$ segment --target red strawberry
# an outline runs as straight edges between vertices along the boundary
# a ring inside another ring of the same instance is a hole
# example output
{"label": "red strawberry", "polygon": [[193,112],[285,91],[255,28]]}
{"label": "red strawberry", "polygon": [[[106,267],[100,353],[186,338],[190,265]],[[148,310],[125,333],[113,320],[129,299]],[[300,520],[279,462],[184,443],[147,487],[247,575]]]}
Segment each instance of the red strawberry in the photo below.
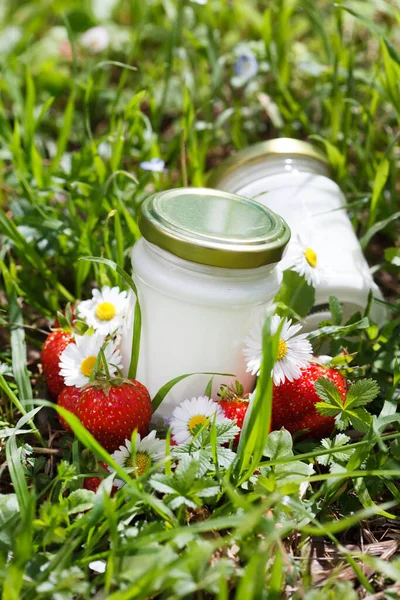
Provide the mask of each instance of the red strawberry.
{"label": "red strawberry", "polygon": [[[92,477],[85,477],[83,484],[84,489],[92,491],[96,493],[103,479],[99,477],[94,476]],[[110,473],[106,463],[102,462],[99,462],[99,465],[105,476]],[[113,484],[111,495],[113,495],[117,492],[119,488]]]}
{"label": "red strawberry", "polygon": [[[58,397],[57,402],[58,405],[61,406],[76,416],[77,412],[78,402],[82,392],[81,389],[74,386],[66,386]],[[59,420],[62,426],[68,431],[73,431],[63,417],[59,414]]]}
{"label": "red strawberry", "polygon": [[117,450],[126,440],[131,438],[132,433],[136,428],[141,436],[147,434],[152,412],[151,400],[148,390],[140,383],[134,380],[113,379],[112,384],[95,382],[82,390],[80,397],[76,414],[88,431],[110,452]]}
{"label": "red strawberry", "polygon": [[344,402],[346,395],[346,380],[337,370],[311,362],[307,368],[302,369],[302,375],[292,382],[286,380],[282,385],[274,386],[273,391],[272,424],[270,429],[275,430],[285,427],[292,434],[298,431],[307,429],[308,433],[304,437],[309,437],[317,439],[330,435],[334,427],[334,417],[325,417],[318,414],[315,408],[315,404],[321,401],[315,390],[315,381],[323,376],[334,382],[339,391]]}
{"label": "red strawberry", "polygon": [[[243,424],[249,403],[249,393],[245,394],[243,386],[237,381],[235,383],[235,387],[230,387],[225,385],[221,386],[220,390],[218,394],[219,400],[219,404],[224,413],[225,417],[235,421],[237,426],[242,429]],[[240,431],[234,439],[234,445],[238,444],[240,436]]]}
{"label": "red strawberry", "polygon": [[43,346],[41,354],[41,360],[45,379],[51,395],[55,400],[57,398],[65,386],[64,379],[60,374],[59,364],[60,356],[65,348],[71,343],[75,343],[71,333],[60,329],[58,329],[51,332],[46,339]]}
{"label": "red strawberry", "polygon": [[98,477],[86,477],[84,480],[83,485],[84,489],[91,491],[96,492],[101,483],[102,479]]}

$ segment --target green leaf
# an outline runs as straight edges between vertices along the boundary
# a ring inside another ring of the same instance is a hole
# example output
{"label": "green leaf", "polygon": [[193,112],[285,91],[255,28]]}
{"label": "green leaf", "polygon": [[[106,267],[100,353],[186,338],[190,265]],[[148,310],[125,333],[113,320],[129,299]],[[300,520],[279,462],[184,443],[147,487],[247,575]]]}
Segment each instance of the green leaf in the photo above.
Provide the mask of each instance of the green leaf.
{"label": "green leaf", "polygon": [[15,532],[15,522],[19,519],[20,511],[17,495],[15,494],[0,494],[0,550],[7,551],[11,549],[12,542]]}
{"label": "green leaf", "polygon": [[350,364],[354,359],[357,355],[357,353],[356,352],[349,354],[351,353],[346,353],[342,352],[344,353],[339,354],[332,359],[331,364],[333,366],[345,366]]}
{"label": "green leaf", "polygon": [[327,450],[335,449],[335,450],[343,448],[341,451],[337,451],[333,454],[326,454],[316,457],[317,463],[327,466],[336,462],[337,461],[347,461],[354,452],[354,448],[346,448],[346,444],[350,441],[350,437],[344,434],[338,433],[333,439],[325,438],[321,440],[321,445],[323,449],[329,449]]}
{"label": "green leaf", "polygon": [[[294,271],[286,270],[283,274],[283,279],[279,290],[274,299],[274,302],[282,304],[288,307],[300,317],[304,317],[309,313],[315,302],[315,289],[307,283],[304,277]],[[283,316],[282,312],[285,312],[278,307],[277,312]]]}
{"label": "green leaf", "polygon": [[286,483],[299,481],[299,483],[304,481],[304,478],[306,478],[314,473],[314,470],[312,465],[297,460],[289,463],[278,465],[274,468],[274,472],[277,482],[279,482],[279,488],[281,487],[282,483]]}
{"label": "green leaf", "polygon": [[368,230],[360,239],[360,244],[363,249],[365,249],[369,242],[375,234],[384,229],[391,223],[394,221],[398,221],[400,217],[400,210],[399,212],[394,213],[390,216],[384,219],[373,224]]}
{"label": "green leaf", "polygon": [[331,404],[324,402],[318,402],[314,404],[317,411],[317,412],[323,416],[335,416],[342,410],[338,407],[334,406]]}
{"label": "green leaf", "polygon": [[212,376],[208,383],[206,387],[204,395],[209,398],[212,398],[212,389],[214,376],[213,378]]}
{"label": "green leaf", "polygon": [[379,199],[380,199],[382,192],[388,178],[389,172],[390,163],[387,158],[383,158],[377,169],[374,181],[373,189],[370,206],[369,225],[371,226],[375,221],[376,213]]}
{"label": "green leaf", "polygon": [[293,454],[292,450],[293,446],[292,436],[286,429],[282,428],[278,431],[273,431],[269,434],[265,448],[263,452],[263,455],[268,457],[272,460],[274,460],[288,456],[292,456]]}
{"label": "green leaf", "polygon": [[316,339],[327,336],[336,336],[345,337],[349,335],[368,328],[370,325],[369,319],[365,317],[349,325],[339,326],[326,326],[319,328],[319,329],[309,333],[307,337],[310,340]]}
{"label": "green leaf", "polygon": [[332,320],[334,324],[334,325],[339,326],[341,325],[343,317],[343,313],[342,306],[340,302],[337,297],[333,296],[329,296],[329,303],[330,311],[332,315]]}
{"label": "green leaf", "polygon": [[372,401],[379,393],[379,386],[374,380],[370,379],[363,379],[353,384],[347,394],[345,402],[345,409],[353,408],[365,405]]}
{"label": "green leaf", "polygon": [[354,410],[348,410],[346,409],[345,413],[347,417],[350,421],[354,428],[364,433],[366,433],[369,429],[372,424],[372,417],[370,413],[366,409],[362,408],[358,408]]}
{"label": "green leaf", "polygon": [[330,406],[342,410],[343,406],[342,398],[339,391],[334,382],[329,379],[323,377],[318,379],[315,383],[315,389],[319,397],[326,403]]}
{"label": "green leaf", "polygon": [[396,247],[386,248],[384,255],[385,256],[385,260],[395,266],[400,267],[400,248]]}

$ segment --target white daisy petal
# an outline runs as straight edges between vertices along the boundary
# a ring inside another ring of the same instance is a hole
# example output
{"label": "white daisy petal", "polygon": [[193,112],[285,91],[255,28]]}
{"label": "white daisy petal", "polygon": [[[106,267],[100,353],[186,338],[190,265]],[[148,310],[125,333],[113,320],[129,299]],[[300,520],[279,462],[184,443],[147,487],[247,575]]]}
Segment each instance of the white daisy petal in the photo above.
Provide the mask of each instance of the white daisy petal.
{"label": "white daisy petal", "polygon": [[[65,385],[70,386],[75,386],[79,388],[85,386],[88,382],[101,348],[105,340],[105,336],[97,333],[91,336],[74,336],[75,344],[69,344],[61,354],[59,363],[60,373],[64,378]],[[105,348],[104,353],[110,375],[112,376],[117,373],[117,369],[122,367],[122,358],[115,342],[109,342]]]}
{"label": "white daisy petal", "polygon": [[[287,319],[283,319],[278,315],[274,315],[271,320],[271,334],[274,335],[282,322],[278,351],[278,356],[273,368],[273,380],[275,385],[279,385],[287,379],[292,381],[300,377],[302,368],[306,367],[312,358],[312,347],[310,343],[306,338],[306,334],[297,335],[301,329],[301,325],[297,324],[292,325],[292,321]],[[247,371],[255,375],[259,376],[262,360],[262,331],[264,322],[264,318],[260,318],[259,323],[251,328],[250,335],[244,340],[245,346],[242,353],[246,356]]]}
{"label": "white daisy petal", "polygon": [[207,397],[198,397],[184,400],[179,406],[175,408],[172,414],[170,424],[173,438],[177,444],[184,444],[190,442],[196,433],[199,427],[208,422],[212,422],[215,416],[217,422],[221,422],[224,417],[223,411],[217,403]]}
{"label": "white daisy petal", "polygon": [[281,261],[279,266],[282,271],[285,270],[290,269],[305,277],[308,284],[314,287],[318,286],[323,278],[326,270],[321,266],[319,258],[313,247],[312,241],[306,241],[299,236],[291,242],[289,249],[283,260]]}
{"label": "white daisy petal", "polygon": [[120,291],[119,287],[115,287],[103,286],[102,290],[92,289],[92,299],[80,302],[77,308],[77,312],[79,317],[84,319],[86,323],[101,334],[106,335],[120,332],[123,325],[128,303],[127,291]]}
{"label": "white daisy petal", "polygon": [[[120,448],[111,455],[117,463],[129,472],[137,470],[139,475],[143,474],[155,465],[164,459],[166,454],[165,449],[165,441],[156,438],[156,432],[152,431],[149,435],[141,439],[141,435],[137,434],[136,439],[136,466],[132,464],[132,450],[130,440],[126,440],[124,446],[120,446]],[[116,478],[114,482],[117,487],[121,487],[125,483]]]}

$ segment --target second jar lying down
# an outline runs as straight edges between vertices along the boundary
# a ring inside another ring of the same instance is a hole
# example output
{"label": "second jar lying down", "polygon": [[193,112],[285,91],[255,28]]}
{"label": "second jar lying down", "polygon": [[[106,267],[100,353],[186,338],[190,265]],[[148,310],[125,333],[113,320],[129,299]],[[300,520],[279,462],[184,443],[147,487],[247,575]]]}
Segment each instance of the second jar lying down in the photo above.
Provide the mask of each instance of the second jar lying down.
{"label": "second jar lying down", "polygon": [[[319,280],[315,283],[316,301],[313,314],[306,318],[308,329],[316,327],[319,322],[330,318],[328,303],[330,296],[336,296],[342,302],[345,320],[357,311],[364,312],[371,289],[375,299],[371,308],[371,317],[381,325],[385,320],[386,312],[381,302],[382,296],[371,275],[346,210],[346,201],[338,185],[330,178],[327,158],[316,147],[302,141],[289,138],[279,138],[260,143],[240,151],[223,162],[210,179],[210,184],[219,189],[252,198],[275,211],[285,219],[291,228],[292,236],[284,268],[288,268],[289,259],[299,252],[299,245],[312,250],[318,261]],[[301,244],[296,244],[299,236]]]}
{"label": "second jar lying down", "polygon": [[[276,266],[281,257],[291,235],[284,220],[256,202],[232,194],[201,188],[181,188],[156,194],[145,200],[142,206],[139,224],[143,237],[135,245],[132,254],[133,275],[138,291],[142,312],[142,334],[137,379],[147,386],[152,397],[167,382],[186,373],[213,372],[234,374],[249,390],[254,384],[254,377],[247,373],[243,352],[244,340],[253,324],[272,302],[279,285]],[[196,375],[182,381],[173,387],[157,411],[158,416],[169,417],[175,406],[185,399],[204,394],[210,375]],[[122,348],[125,370],[130,362],[134,303],[133,299],[122,341]],[[215,377],[214,390],[219,384],[230,382],[228,377]]]}

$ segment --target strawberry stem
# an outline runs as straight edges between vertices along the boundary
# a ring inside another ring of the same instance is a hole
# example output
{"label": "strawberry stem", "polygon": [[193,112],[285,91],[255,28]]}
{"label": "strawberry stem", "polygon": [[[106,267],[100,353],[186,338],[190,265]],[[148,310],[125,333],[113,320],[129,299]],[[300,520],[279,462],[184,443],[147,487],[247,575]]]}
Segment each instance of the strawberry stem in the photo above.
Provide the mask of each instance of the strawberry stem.
{"label": "strawberry stem", "polygon": [[101,363],[103,366],[105,373],[107,382],[109,383],[111,382],[111,378],[108,366],[104,352],[104,345],[100,350]]}

